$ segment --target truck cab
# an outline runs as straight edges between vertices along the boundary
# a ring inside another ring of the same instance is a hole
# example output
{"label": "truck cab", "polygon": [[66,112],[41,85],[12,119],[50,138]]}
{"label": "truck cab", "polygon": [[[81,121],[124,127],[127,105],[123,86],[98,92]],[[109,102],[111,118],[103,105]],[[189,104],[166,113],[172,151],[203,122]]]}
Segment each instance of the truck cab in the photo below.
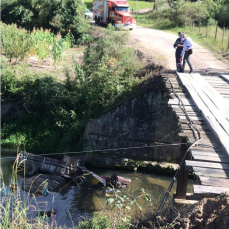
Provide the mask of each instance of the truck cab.
{"label": "truck cab", "polygon": [[122,26],[125,28],[132,29],[137,26],[136,25],[136,21],[133,17],[130,11],[130,7],[128,2],[125,0],[113,0],[109,1],[101,0],[94,0],[93,5],[93,20],[94,18],[96,24],[105,24],[105,25],[110,23],[114,26],[117,27]]}

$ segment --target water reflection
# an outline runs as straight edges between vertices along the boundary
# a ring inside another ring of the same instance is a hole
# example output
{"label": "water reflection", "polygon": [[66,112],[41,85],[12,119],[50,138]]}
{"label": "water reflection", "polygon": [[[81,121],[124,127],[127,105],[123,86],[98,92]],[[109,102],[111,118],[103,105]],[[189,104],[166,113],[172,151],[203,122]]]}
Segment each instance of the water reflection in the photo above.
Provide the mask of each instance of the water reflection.
{"label": "water reflection", "polygon": [[[106,203],[106,198],[102,189],[96,189],[92,186],[99,182],[93,177],[89,175],[83,183],[79,184],[73,181],[63,185],[57,194],[57,192],[50,192],[46,197],[37,197],[35,202],[32,197],[26,198],[28,203],[36,205],[36,202],[46,202],[48,210],[56,210],[55,218],[57,225],[71,227],[78,224],[80,219],[91,217],[94,212],[109,210],[109,207]],[[174,177],[155,174],[150,174],[142,172],[135,172],[119,170],[110,170],[94,169],[93,172],[99,175],[108,176],[110,177],[113,173],[132,180],[128,189],[122,190],[122,194],[132,197],[140,195],[139,190],[144,187],[146,193],[150,194],[153,205],[157,205],[162,198],[170,183]],[[14,160],[5,158],[1,161],[2,165],[2,169],[4,176],[4,180],[6,184],[10,183],[12,165]],[[151,204],[140,199],[139,203],[146,208]],[[192,184],[190,180],[188,187],[188,192],[192,192]],[[171,192],[170,199],[171,201],[172,195],[176,189],[175,185]],[[28,193],[21,190],[21,195],[25,197]],[[19,185],[23,182],[21,181]]]}

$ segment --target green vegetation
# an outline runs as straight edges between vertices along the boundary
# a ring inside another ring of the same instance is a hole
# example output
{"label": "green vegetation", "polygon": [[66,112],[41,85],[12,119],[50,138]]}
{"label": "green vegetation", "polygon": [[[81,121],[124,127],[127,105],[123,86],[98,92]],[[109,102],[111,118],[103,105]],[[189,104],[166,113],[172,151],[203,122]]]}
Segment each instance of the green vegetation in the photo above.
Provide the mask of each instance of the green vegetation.
{"label": "green vegetation", "polygon": [[17,29],[16,25],[7,26],[6,24],[1,23],[1,43],[7,58],[8,58],[9,62],[11,62],[13,58],[15,58],[17,63],[17,60],[23,60],[31,49],[32,49],[33,45],[33,41],[31,36],[30,35],[27,30],[21,29]]}
{"label": "green vegetation", "polygon": [[[139,81],[134,75],[138,67],[136,56],[133,50],[125,45],[128,41],[128,33],[116,33],[108,28],[104,37],[95,41],[86,47],[84,55],[84,60],[82,64],[77,63],[73,55],[73,66],[65,69],[66,80],[62,82],[48,74],[31,74],[27,72],[19,74],[10,67],[3,60],[2,65],[2,98],[4,101],[18,99],[17,107],[20,111],[19,113],[11,114],[2,118],[2,147],[11,148],[15,148],[19,144],[29,152],[38,153],[58,152],[80,150],[82,146],[82,137],[85,125],[88,119],[99,113],[124,96],[132,91]],[[17,117],[12,120],[12,115]],[[73,76],[69,73],[73,72]]]}
{"label": "green vegetation", "polygon": [[142,9],[146,9],[150,8],[154,9],[153,8],[154,3],[151,1],[128,1],[129,5],[130,3],[130,8],[131,12],[133,9],[133,11]]}
{"label": "green vegetation", "polygon": [[4,52],[10,63],[14,58],[15,62],[23,60],[26,57],[33,54],[38,56],[39,60],[43,61],[45,57],[52,56],[55,63],[61,58],[64,50],[70,48],[74,41],[73,35],[69,32],[64,40],[60,35],[56,35],[48,31],[38,30],[34,30],[31,34],[26,30],[17,28],[16,24],[8,25],[1,23],[1,30],[2,34],[1,38],[2,48],[2,52]]}
{"label": "green vegetation", "polygon": [[135,212],[135,206],[136,207],[141,210],[143,209],[141,205],[136,201],[141,198],[145,200],[150,202],[151,200],[150,196],[146,193],[144,189],[143,188],[139,191],[140,195],[133,197],[125,195],[120,195],[122,194],[120,190],[118,190],[114,191],[114,195],[108,197],[106,201],[109,206],[110,204],[111,210],[112,210],[116,211],[111,216],[105,212],[101,214],[97,214],[91,219],[86,220],[79,223],[79,227],[76,228],[78,229],[94,229],[98,228],[105,229],[115,228],[120,229],[126,229],[133,228],[135,223],[131,213]]}
{"label": "green vegetation", "polygon": [[4,23],[9,24],[16,24],[21,27],[31,31],[35,28],[49,29],[56,34],[59,32],[64,36],[70,31],[76,37],[83,33],[87,32],[89,28],[87,21],[84,17],[85,7],[84,3],[80,0],[69,0],[43,1],[37,0],[33,1],[29,0],[2,0],[1,3],[1,18]]}
{"label": "green vegetation", "polygon": [[[79,0],[32,1],[28,0],[2,0],[1,5],[2,20],[1,27],[1,38],[3,58],[1,66],[1,89],[3,102],[13,102],[13,109],[6,115],[2,116],[1,137],[1,146],[7,148],[19,149],[35,153],[43,153],[71,151],[77,151],[82,149],[83,134],[85,126],[89,119],[99,114],[117,102],[129,95],[142,80],[135,76],[139,67],[136,55],[132,49],[126,46],[128,39],[128,32],[116,33],[113,27],[109,25],[103,37],[95,40],[92,36],[88,34],[89,26],[83,15],[86,7],[92,10],[92,0],[83,3]],[[224,42],[222,42],[223,30],[219,28],[216,40],[215,35],[216,22],[221,27],[228,26],[229,20],[228,10],[229,6],[229,0],[217,2],[210,0],[206,0],[199,2],[185,2],[181,1],[169,2],[161,0],[153,2],[130,1],[130,8],[134,10],[149,8],[154,9],[149,13],[136,15],[137,24],[152,28],[161,29],[177,34],[177,31],[182,31],[192,38],[215,52],[228,53],[228,31],[226,31]],[[116,212],[113,218],[108,215],[97,215],[93,218],[81,222],[77,228],[81,229],[98,228],[104,229],[109,228],[131,228],[134,219],[128,216],[133,205],[141,209],[142,207],[137,203],[137,199],[122,195],[118,191],[115,196],[107,198],[107,202]],[[83,58],[80,62],[76,60],[76,56],[72,54],[73,64],[64,68],[65,80],[62,81],[51,74],[31,73],[27,70],[21,71],[17,70],[18,61],[23,61],[28,55],[36,55],[41,62],[47,58],[51,57],[55,64],[60,60],[64,51],[72,46],[74,42],[81,45],[85,45]],[[48,225],[47,217],[37,217],[32,226],[27,216],[27,208],[24,204],[17,189],[16,194],[10,194],[6,202],[1,202],[0,208],[6,214],[1,219],[1,228],[43,228]],[[150,201],[149,196],[142,190],[140,197]],[[149,214],[146,222],[152,225],[153,214]],[[145,218],[141,215],[139,226],[144,225]],[[208,36],[206,39],[206,28],[208,24]],[[16,181],[16,174],[11,181]]]}

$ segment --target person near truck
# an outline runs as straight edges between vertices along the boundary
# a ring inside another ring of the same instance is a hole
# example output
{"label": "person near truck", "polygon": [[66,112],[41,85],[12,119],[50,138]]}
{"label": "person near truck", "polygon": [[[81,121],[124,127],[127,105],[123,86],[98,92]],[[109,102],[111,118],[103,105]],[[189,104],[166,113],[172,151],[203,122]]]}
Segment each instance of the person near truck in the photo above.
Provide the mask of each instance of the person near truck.
{"label": "person near truck", "polygon": [[181,32],[178,32],[178,36],[179,36],[176,40],[173,46],[176,50],[175,52],[176,64],[176,68],[177,70],[175,71],[179,72],[182,72],[182,58],[183,42],[184,42],[180,36]]}
{"label": "person near truck", "polygon": [[193,43],[191,38],[189,37],[185,37],[187,36],[183,33],[181,33],[180,36],[183,41],[184,41],[183,45],[182,56],[184,55],[183,62],[183,68],[182,72],[184,72],[185,68],[186,62],[188,63],[190,69],[189,74],[194,72],[193,69],[190,59],[190,56],[193,52]]}

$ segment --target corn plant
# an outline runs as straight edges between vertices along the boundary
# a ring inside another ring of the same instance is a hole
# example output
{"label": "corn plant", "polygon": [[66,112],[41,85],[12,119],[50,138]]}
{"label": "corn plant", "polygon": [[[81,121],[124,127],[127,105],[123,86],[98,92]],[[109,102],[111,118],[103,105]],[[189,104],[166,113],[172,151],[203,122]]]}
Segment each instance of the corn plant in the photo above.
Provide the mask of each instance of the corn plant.
{"label": "corn plant", "polygon": [[55,38],[53,42],[52,47],[51,53],[54,61],[54,63],[62,57],[63,52],[65,48],[64,40],[61,38],[57,39],[59,38]]}
{"label": "corn plant", "polygon": [[32,34],[31,35],[34,41],[35,47],[35,51],[40,61],[41,60],[43,63],[44,58],[48,56],[50,54],[50,50],[54,39],[54,34],[47,30],[45,30],[45,31],[41,29],[42,30],[33,30]]}

